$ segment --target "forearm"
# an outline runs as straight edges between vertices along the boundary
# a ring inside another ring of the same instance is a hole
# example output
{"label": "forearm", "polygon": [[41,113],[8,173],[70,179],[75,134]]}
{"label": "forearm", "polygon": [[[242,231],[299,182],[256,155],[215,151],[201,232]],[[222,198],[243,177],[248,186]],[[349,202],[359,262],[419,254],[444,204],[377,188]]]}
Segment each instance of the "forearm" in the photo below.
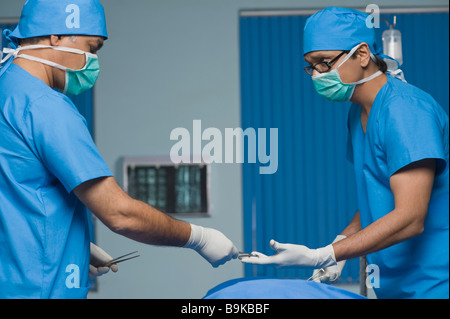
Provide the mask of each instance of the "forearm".
{"label": "forearm", "polygon": [[394,199],[395,209],[366,227],[343,240],[333,244],[335,255],[337,261],[358,257],[383,249],[423,233],[424,223],[427,214],[435,172],[435,160],[431,159],[426,159],[421,161],[413,163],[393,174],[390,179],[390,184]]}
{"label": "forearm", "polygon": [[239,252],[232,242],[222,233],[218,230],[191,224],[175,219],[165,214],[143,202],[133,199],[120,188],[113,177],[103,177],[82,183],[73,190],[76,195],[109,229],[119,234],[139,242],[152,245],[171,246],[190,248],[196,251],[215,268],[233,258],[237,258]]}
{"label": "forearm", "polygon": [[352,220],[348,226],[341,232],[341,235],[348,237],[356,233],[361,230],[361,226],[360,219],[359,211],[357,211],[354,216]]}
{"label": "forearm", "polygon": [[421,223],[412,218],[407,218],[408,212],[394,210],[363,229],[349,236],[345,239],[333,244],[336,261],[345,260],[366,255],[393,245],[418,235],[422,232]]}
{"label": "forearm", "polygon": [[129,238],[143,243],[155,245],[174,246],[180,247],[185,245],[189,238],[191,231],[190,224],[173,218],[165,214],[145,203],[141,201],[130,199],[129,203],[121,213],[122,217],[114,230],[117,233]]}
{"label": "forearm", "polygon": [[157,245],[178,246],[182,246],[188,241],[191,231],[190,224],[174,219],[143,202],[133,199],[120,188],[113,177],[105,177],[86,182],[75,188],[74,192],[89,209],[94,214],[109,228],[113,231],[134,240],[148,244]]}

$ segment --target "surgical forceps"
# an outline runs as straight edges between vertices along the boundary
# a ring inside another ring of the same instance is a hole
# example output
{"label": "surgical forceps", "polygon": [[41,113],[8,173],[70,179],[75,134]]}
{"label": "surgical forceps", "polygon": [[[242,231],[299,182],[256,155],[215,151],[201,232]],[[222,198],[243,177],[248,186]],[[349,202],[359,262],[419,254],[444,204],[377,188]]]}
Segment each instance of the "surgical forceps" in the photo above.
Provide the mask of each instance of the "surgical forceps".
{"label": "surgical forceps", "polygon": [[[109,261],[102,265],[102,267],[109,267],[115,264],[128,260],[139,257],[141,255],[137,255],[131,256],[130,255],[137,253],[137,251],[136,251],[129,253],[113,259]],[[124,258],[127,257],[129,258]],[[130,257],[128,257],[129,255]]]}

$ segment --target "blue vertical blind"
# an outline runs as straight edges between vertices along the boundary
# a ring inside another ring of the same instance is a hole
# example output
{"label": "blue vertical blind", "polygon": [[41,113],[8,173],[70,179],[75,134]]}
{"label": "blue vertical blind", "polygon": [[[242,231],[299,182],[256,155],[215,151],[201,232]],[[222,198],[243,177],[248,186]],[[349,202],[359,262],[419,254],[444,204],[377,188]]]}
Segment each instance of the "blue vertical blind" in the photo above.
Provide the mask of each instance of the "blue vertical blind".
{"label": "blue vertical blind", "polygon": [[[347,115],[350,104],[328,102],[314,91],[310,77],[302,70],[305,65],[302,54],[303,32],[306,16],[240,16],[240,36],[242,128],[278,128],[278,171],[272,175],[261,175],[256,164],[243,163],[244,244],[246,252],[255,250],[268,254],[274,254],[268,244],[271,238],[283,243],[303,244],[311,248],[326,246],[346,227],[357,210],[356,191],[352,166],[346,161]],[[404,72],[408,81],[432,94],[448,112],[448,14],[397,14],[397,27],[403,34]],[[274,276],[280,278],[308,278],[313,269],[290,268],[280,269],[269,266],[245,265],[245,276]],[[358,282],[359,260],[354,259],[347,262],[341,277],[341,282]],[[387,28],[383,21],[380,29],[376,30],[381,46],[381,32]],[[392,15],[382,15],[392,22]]]}

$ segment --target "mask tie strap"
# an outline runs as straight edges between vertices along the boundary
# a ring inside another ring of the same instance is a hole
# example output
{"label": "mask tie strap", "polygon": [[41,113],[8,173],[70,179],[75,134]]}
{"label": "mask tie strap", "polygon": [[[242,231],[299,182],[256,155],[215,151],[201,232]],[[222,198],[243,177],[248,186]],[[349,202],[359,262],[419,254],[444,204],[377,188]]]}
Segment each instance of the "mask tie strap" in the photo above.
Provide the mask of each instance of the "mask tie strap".
{"label": "mask tie strap", "polygon": [[9,48],[7,47],[3,48],[3,53],[7,54],[2,60],[1,58],[0,64],[2,64],[12,57],[16,58],[21,50],[41,49],[46,48],[52,48],[52,47],[45,45],[30,45],[26,46],[20,46],[16,48]]}
{"label": "mask tie strap", "polygon": [[55,67],[64,71],[68,69],[67,68],[58,64],[54,63],[54,62],[39,58],[39,57],[32,56],[25,54],[21,54],[16,56],[18,58],[23,58],[37,62],[39,62],[50,66]]}
{"label": "mask tie strap", "polygon": [[[13,56],[8,53],[8,56],[3,59],[2,60],[3,52],[0,52],[0,62],[1,60],[0,67],[0,75],[1,77],[6,70],[7,70],[9,66],[12,62],[12,60],[8,60]],[[9,29],[5,29],[0,36],[4,36],[7,41],[6,40],[7,45],[14,49],[12,49],[12,50],[17,48],[17,44],[14,40],[14,39],[9,36],[13,32]],[[9,61],[7,63],[3,64],[5,61]]]}
{"label": "mask tie strap", "polygon": [[[83,51],[75,48],[59,47],[45,45],[41,45],[37,44],[39,45],[18,46],[20,47],[14,49],[10,48],[5,48],[4,47],[3,52],[7,54],[5,58],[1,59],[0,64],[1,64],[8,60],[9,58],[14,57],[32,57],[29,55],[24,54],[18,55],[18,54],[21,50],[44,49],[53,49],[59,51],[67,52],[77,54],[83,54],[91,56],[97,58],[97,55],[92,53]],[[43,61],[37,60],[38,59],[34,59],[34,61],[42,62]]]}
{"label": "mask tie strap", "polygon": [[382,74],[384,73],[380,70],[376,72],[375,73],[368,77],[352,83],[348,83],[351,84],[356,85],[364,83],[369,81],[377,77]]}
{"label": "mask tie strap", "polygon": [[390,70],[388,69],[387,73],[395,78],[402,80],[403,82],[407,82],[404,76],[403,70],[399,69],[394,70]]}
{"label": "mask tie strap", "polygon": [[[388,67],[387,69],[387,73],[391,76],[398,79],[402,80],[403,82],[407,82],[404,75],[403,71],[400,68],[399,62],[393,58],[384,54],[380,53],[382,54],[378,54],[379,57],[384,59]],[[387,62],[392,62],[390,63]]]}
{"label": "mask tie strap", "polygon": [[5,48],[4,47],[3,52],[7,55],[2,59],[0,60],[0,64],[2,64],[4,63],[12,57],[16,57],[18,52],[18,50],[17,49]]}
{"label": "mask tie strap", "polygon": [[359,44],[357,45],[350,50],[350,51],[344,59],[344,60],[340,61],[342,62],[338,64],[335,69],[337,69],[349,59],[359,47],[361,45]]}

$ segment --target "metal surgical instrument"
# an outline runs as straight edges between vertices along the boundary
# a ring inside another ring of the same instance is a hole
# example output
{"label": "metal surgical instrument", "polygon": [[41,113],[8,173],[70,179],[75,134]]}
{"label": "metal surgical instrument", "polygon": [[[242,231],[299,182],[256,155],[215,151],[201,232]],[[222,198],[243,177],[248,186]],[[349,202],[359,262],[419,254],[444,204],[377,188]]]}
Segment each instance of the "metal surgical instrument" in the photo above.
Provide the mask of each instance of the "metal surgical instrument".
{"label": "metal surgical instrument", "polygon": [[314,274],[306,280],[309,281],[313,281],[315,279],[323,277],[323,273],[325,273],[325,270],[322,268],[320,268],[318,272]]}
{"label": "metal surgical instrument", "polygon": [[141,255],[136,255],[126,258],[124,258],[133,254],[137,253],[137,251],[135,251],[130,253],[129,253],[113,259],[105,263],[102,267],[109,267],[115,264],[128,260],[139,257]]}
{"label": "metal surgical instrument", "polygon": [[239,253],[238,258],[253,257],[260,257],[256,254],[248,253],[240,252]]}

